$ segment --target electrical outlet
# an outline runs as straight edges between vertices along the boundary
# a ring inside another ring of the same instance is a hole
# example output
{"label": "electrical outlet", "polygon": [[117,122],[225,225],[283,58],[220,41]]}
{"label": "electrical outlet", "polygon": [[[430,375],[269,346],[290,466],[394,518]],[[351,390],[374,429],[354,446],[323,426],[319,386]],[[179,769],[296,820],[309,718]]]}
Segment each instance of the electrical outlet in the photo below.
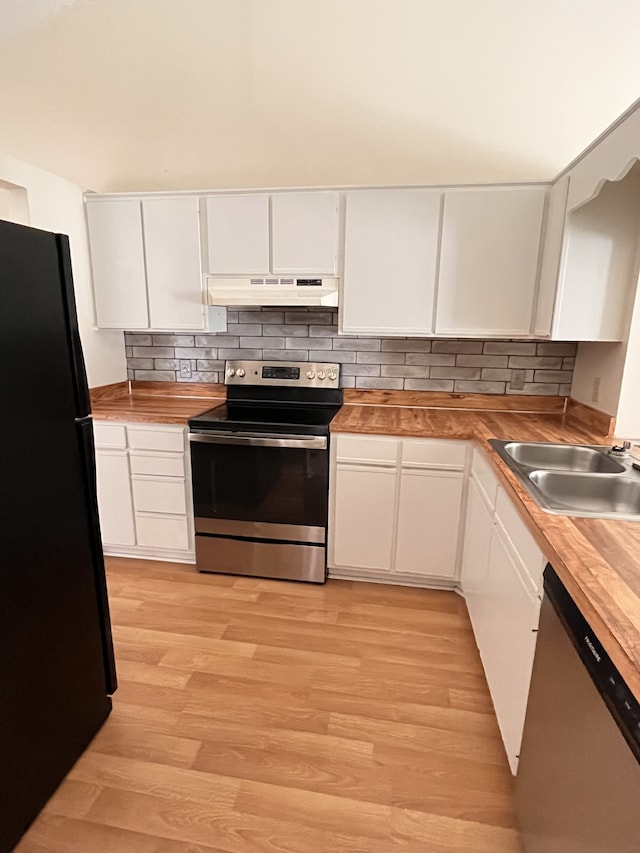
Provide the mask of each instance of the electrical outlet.
{"label": "electrical outlet", "polygon": [[184,379],[192,379],[192,373],[191,362],[188,360],[179,360],[179,369],[180,377]]}
{"label": "electrical outlet", "polygon": [[599,402],[600,391],[601,377],[595,377],[593,382],[592,391],[592,402]]}
{"label": "electrical outlet", "polygon": [[509,386],[511,390],[523,390],[525,381],[525,369],[512,369],[511,380]]}

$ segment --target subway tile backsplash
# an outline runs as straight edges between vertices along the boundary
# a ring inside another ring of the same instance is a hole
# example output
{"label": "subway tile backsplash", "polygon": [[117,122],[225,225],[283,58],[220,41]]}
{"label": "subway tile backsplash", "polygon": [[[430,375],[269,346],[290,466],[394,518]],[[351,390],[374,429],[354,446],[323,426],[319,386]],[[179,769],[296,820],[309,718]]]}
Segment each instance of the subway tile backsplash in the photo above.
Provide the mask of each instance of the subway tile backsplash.
{"label": "subway tile backsplash", "polygon": [[[346,388],[425,390],[493,394],[569,395],[577,344],[552,342],[405,338],[385,338],[338,335],[337,309],[323,308],[230,308],[227,314],[227,332],[218,334],[154,334],[125,332],[128,373],[130,379],[167,381],[220,382],[224,381],[224,362],[228,359],[252,359],[333,362],[341,363],[341,385]],[[181,375],[180,361],[189,363],[191,378]]]}

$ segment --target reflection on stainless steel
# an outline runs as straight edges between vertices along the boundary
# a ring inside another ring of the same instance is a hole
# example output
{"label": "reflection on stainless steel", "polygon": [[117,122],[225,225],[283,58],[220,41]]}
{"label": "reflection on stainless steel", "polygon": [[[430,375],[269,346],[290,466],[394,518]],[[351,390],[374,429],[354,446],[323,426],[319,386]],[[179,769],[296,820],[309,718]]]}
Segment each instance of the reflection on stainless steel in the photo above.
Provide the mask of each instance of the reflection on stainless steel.
{"label": "reflection on stainless steel", "polygon": [[528,467],[549,470],[563,470],[576,472],[619,473],[625,471],[624,466],[600,450],[591,447],[571,445],[516,442],[509,442],[504,445],[504,451],[518,463]]}
{"label": "reflection on stainless steel", "polygon": [[260,434],[216,431],[205,433],[189,432],[189,441],[214,444],[228,444],[264,447],[290,447],[304,449],[325,449],[327,445],[327,439],[323,437],[314,437],[294,435],[281,435],[275,434],[266,437],[264,433]]}
{"label": "reflection on stainless steel", "polygon": [[299,543],[308,543],[325,544],[326,538],[326,531],[324,527],[298,525],[292,524],[279,524],[255,521],[244,521],[199,517],[195,517],[195,529],[196,533],[231,536],[248,537],[287,541]]}
{"label": "reflection on stainless steel", "polygon": [[325,581],[325,547],[321,545],[296,545],[257,541],[239,540],[209,536],[196,536],[196,562],[200,571],[254,576],[322,583]]}
{"label": "reflection on stainless steel", "polygon": [[606,447],[499,441],[494,439],[489,442],[543,510],[552,514],[585,517],[595,517],[625,520],[640,520],[640,476],[633,468],[631,462],[612,458]]}
{"label": "reflection on stainless steel", "polygon": [[615,475],[592,476],[588,474],[544,471],[536,470],[531,473],[530,479],[542,492],[551,506],[556,509],[571,508],[599,514],[603,512],[629,515],[640,514],[640,480],[636,481]]}

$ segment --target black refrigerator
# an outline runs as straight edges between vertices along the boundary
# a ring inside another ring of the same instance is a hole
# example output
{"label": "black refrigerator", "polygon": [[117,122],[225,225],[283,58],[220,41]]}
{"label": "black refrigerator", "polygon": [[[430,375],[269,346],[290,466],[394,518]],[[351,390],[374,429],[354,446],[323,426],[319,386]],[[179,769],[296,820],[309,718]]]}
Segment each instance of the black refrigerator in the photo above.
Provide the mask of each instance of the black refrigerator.
{"label": "black refrigerator", "polygon": [[67,237],[0,221],[0,441],[2,457],[0,484],[0,853],[10,852],[109,715],[116,680],[96,496],[94,447],[90,403],[78,328]]}

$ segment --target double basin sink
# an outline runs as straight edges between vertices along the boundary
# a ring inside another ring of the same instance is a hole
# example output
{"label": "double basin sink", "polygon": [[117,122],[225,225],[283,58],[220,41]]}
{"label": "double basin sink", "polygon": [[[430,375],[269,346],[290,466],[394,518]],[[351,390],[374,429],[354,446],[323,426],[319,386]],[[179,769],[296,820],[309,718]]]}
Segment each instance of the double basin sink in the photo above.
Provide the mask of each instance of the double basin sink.
{"label": "double basin sink", "polygon": [[518,477],[541,508],[553,514],[626,520],[640,520],[640,475],[632,466],[632,459],[611,456],[607,447],[503,441],[493,439],[490,443],[498,454]]}

